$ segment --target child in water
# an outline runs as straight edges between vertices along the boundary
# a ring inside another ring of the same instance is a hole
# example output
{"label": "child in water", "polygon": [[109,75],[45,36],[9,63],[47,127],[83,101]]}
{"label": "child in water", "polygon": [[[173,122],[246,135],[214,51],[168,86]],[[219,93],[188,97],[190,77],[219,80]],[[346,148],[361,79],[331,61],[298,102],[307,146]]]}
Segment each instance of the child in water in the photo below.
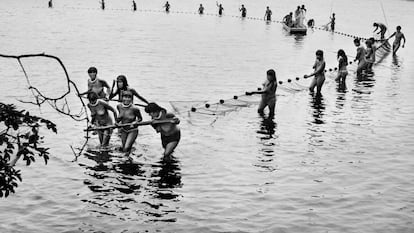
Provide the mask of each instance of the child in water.
{"label": "child in water", "polygon": [[269,108],[269,118],[273,118],[274,116],[275,110],[276,98],[277,80],[275,70],[271,69],[267,71],[267,79],[265,83],[263,85],[263,90],[261,91],[250,92],[246,92],[246,95],[259,94],[263,95],[262,96],[261,101],[258,108],[258,113],[262,115],[266,106]]}
{"label": "child in water", "polygon": [[[113,112],[114,119],[117,119],[117,113],[113,107],[112,107],[106,102],[102,100],[98,99],[98,95],[94,92],[89,92],[88,97],[89,102],[87,105],[91,112],[91,116],[92,120],[91,121],[92,125],[97,127],[104,126],[108,126],[113,124],[113,120],[109,115],[108,110]],[[108,129],[104,130],[98,130],[98,133],[101,147],[107,147],[109,143],[112,132],[112,129]]]}
{"label": "child in water", "polygon": [[[163,155],[165,160],[169,161],[174,150],[178,146],[181,136],[180,130],[177,124],[179,124],[179,119],[175,117],[175,115],[171,113],[167,113],[166,109],[161,107],[155,103],[149,103],[145,108],[145,112],[148,113],[154,121],[153,126],[157,133],[161,133],[161,140],[164,151]],[[165,120],[171,120],[170,122],[164,123],[156,123],[157,119],[158,121]]]}
{"label": "child in water", "polygon": [[121,151],[126,152],[131,152],[132,146],[136,139],[138,135],[138,126],[133,125],[133,123],[137,123],[142,121],[142,117],[139,109],[133,105],[133,96],[132,92],[128,91],[124,91],[122,94],[122,103],[117,105],[117,109],[119,113],[119,117],[116,119],[117,124],[131,124],[131,125],[120,127],[121,138],[122,144]]}

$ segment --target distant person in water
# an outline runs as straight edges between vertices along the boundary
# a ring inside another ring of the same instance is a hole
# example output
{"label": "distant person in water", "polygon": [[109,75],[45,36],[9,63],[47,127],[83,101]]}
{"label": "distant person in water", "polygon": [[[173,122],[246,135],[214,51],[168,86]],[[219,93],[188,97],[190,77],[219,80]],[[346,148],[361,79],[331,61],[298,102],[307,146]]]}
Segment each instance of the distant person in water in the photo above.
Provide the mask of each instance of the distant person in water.
{"label": "distant person in water", "polygon": [[315,23],[314,19],[312,19],[308,20],[308,24],[307,22],[308,27],[309,27],[313,28],[315,24]]}
{"label": "distant person in water", "polygon": [[283,18],[283,21],[287,26],[292,27],[293,25],[293,12],[291,12]]}
{"label": "distant person in water", "polygon": [[[113,124],[113,120],[109,115],[108,110],[113,112],[114,119],[117,119],[117,114],[114,108],[112,107],[106,102],[102,100],[98,99],[98,95],[94,92],[89,92],[88,97],[89,102],[87,105],[90,110],[91,114],[91,124],[95,127],[109,126]],[[98,133],[101,147],[107,147],[109,143],[112,132],[112,129],[108,129],[104,130],[98,130]]]}
{"label": "distant person in water", "polygon": [[265,13],[264,18],[266,21],[271,21],[272,12],[269,7],[268,5],[266,8],[266,9]]}
{"label": "distant person in water", "polygon": [[117,124],[131,124],[120,128],[121,139],[122,143],[121,152],[131,152],[132,146],[136,139],[138,135],[138,126],[133,123],[138,123],[142,121],[142,117],[140,111],[137,107],[133,105],[133,93],[128,90],[122,92],[122,103],[117,105],[117,109],[119,113],[119,117],[115,119]]}
{"label": "distant person in water", "polygon": [[118,98],[119,102],[123,102],[124,91],[132,94],[132,99],[134,95],[135,96],[145,103],[148,104],[148,102],[145,98],[138,94],[138,92],[134,89],[129,87],[127,79],[124,75],[119,75],[116,80],[116,90],[111,90],[111,92],[109,96],[109,99],[113,99],[114,97],[118,95],[119,99]]}
{"label": "distant person in water", "polygon": [[166,12],[168,13],[170,10],[170,5],[168,1],[167,1],[164,6]]}
{"label": "distant person in water", "polygon": [[339,82],[339,84],[345,84],[345,81],[348,74],[347,68],[348,62],[348,58],[344,50],[340,49],[337,53],[338,66],[338,70],[337,77],[335,80]]}
{"label": "distant person in water", "polygon": [[200,15],[204,14],[204,8],[202,4],[200,4],[198,11]]}
{"label": "distant person in water", "polygon": [[365,41],[366,45],[366,54],[365,56],[367,64],[366,67],[366,72],[368,73],[372,73],[372,69],[373,65],[375,62],[376,58],[375,54],[376,50],[373,40],[369,39]]}
{"label": "distant person in water", "polygon": [[357,38],[355,39],[354,40],[354,44],[357,48],[357,53],[354,61],[358,61],[357,73],[357,77],[360,77],[362,74],[364,70],[366,70],[367,63],[366,60],[366,49],[361,45],[360,41],[361,40]]}
{"label": "distant person in water", "polygon": [[101,0],[101,9],[104,10],[105,10],[105,4],[104,0]]}
{"label": "distant person in water", "polygon": [[218,4],[218,2],[216,2],[217,7],[219,8],[218,12],[219,16],[222,16],[224,8],[223,9],[222,4]]}
{"label": "distant person in water", "polygon": [[406,39],[404,35],[401,31],[401,26],[397,26],[396,28],[396,32],[393,33],[387,40],[388,40],[394,36],[395,36],[395,39],[393,43],[393,55],[395,55],[399,48],[401,44],[401,40],[404,40],[404,42],[402,46],[402,48],[404,48],[406,41]]}
{"label": "distant person in water", "polygon": [[264,115],[264,110],[267,106],[269,109],[269,118],[273,118],[274,116],[275,110],[276,98],[277,80],[275,70],[271,69],[266,72],[267,76],[266,80],[263,84],[263,89],[260,91],[250,92],[246,92],[246,95],[259,94],[261,94],[261,101],[258,108],[258,113],[262,115],[263,113]]}
{"label": "distant person in water", "polygon": [[374,24],[373,22],[373,27],[375,27],[374,32],[373,30],[374,34],[379,28],[379,32],[378,30],[377,34],[380,34],[380,39],[383,40],[384,40],[386,31],[387,31],[387,27],[384,24],[375,22]]}
{"label": "distant person in water", "polygon": [[[107,82],[104,80],[97,78],[97,69],[94,67],[90,67],[87,72],[88,72],[89,77],[87,85],[88,87],[88,91],[85,91],[87,92],[80,94],[83,95],[90,93],[88,92],[92,92],[96,93],[99,99],[106,99],[107,95],[109,96],[111,92],[110,88]],[[104,90],[106,87],[107,91],[106,89],[106,94]]]}
{"label": "distant person in water", "polygon": [[133,11],[136,11],[137,10],[137,6],[135,1],[133,0],[132,3],[132,7]]}
{"label": "distant person in water", "polygon": [[317,90],[317,95],[320,96],[321,94],[322,87],[325,80],[325,67],[326,65],[324,60],[323,51],[321,50],[317,50],[316,53],[316,59],[315,63],[313,67],[314,68],[314,72],[313,73],[309,75],[305,75],[304,78],[308,78],[314,76],[314,78],[311,83],[309,88],[310,92],[314,93],[314,89],[316,86]]}
{"label": "distant person in water", "polygon": [[330,25],[331,31],[335,31],[335,23],[336,17],[335,19],[335,14],[334,12],[330,18]]}
{"label": "distant person in water", "polygon": [[170,161],[172,154],[179,143],[181,136],[180,128],[176,125],[179,124],[179,119],[175,117],[175,115],[166,111],[166,110],[155,103],[149,103],[145,108],[145,112],[149,114],[154,121],[163,121],[167,120],[167,123],[158,123],[154,122],[153,126],[157,133],[161,133],[161,139],[162,145],[164,149],[164,160]]}
{"label": "distant person in water", "polygon": [[241,17],[244,18],[245,18],[247,14],[247,10],[243,4],[242,4],[240,9],[239,10],[241,13]]}
{"label": "distant person in water", "polygon": [[52,0],[49,0],[48,5],[49,8],[52,8],[53,7],[53,3]]}

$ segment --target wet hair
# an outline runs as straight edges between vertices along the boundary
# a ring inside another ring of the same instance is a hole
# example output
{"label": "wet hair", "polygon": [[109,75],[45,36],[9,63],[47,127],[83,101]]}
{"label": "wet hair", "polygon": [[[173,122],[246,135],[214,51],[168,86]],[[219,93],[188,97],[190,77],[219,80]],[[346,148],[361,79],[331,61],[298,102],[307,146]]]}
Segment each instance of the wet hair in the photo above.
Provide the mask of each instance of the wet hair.
{"label": "wet hair", "polygon": [[87,95],[88,100],[92,102],[96,101],[98,98],[98,97],[97,93],[93,92],[89,92]]}
{"label": "wet hair", "polygon": [[396,28],[397,30],[401,30],[401,26],[397,26]]}
{"label": "wet hair", "polygon": [[276,82],[276,74],[274,70],[273,69],[269,69],[267,72],[267,75],[271,77],[271,81],[274,82]]}
{"label": "wet hair", "polygon": [[316,53],[317,56],[319,56],[323,57],[323,51],[321,50],[317,50]]}
{"label": "wet hair", "polygon": [[372,40],[368,39],[367,41],[366,39],[365,45],[366,43],[367,47],[372,47],[372,43],[373,44]]}
{"label": "wet hair", "polygon": [[90,73],[97,73],[97,68],[95,67],[90,67],[87,72]]}
{"label": "wet hair", "polygon": [[360,44],[360,39],[359,38],[355,38],[354,41],[354,43],[356,43]]}
{"label": "wet hair", "polygon": [[126,78],[127,77],[123,75],[119,75],[117,78],[117,82],[119,79],[123,84],[123,88],[121,89],[125,90],[128,86],[128,83]]}
{"label": "wet hair", "polygon": [[145,112],[148,113],[159,112],[164,111],[166,110],[157,104],[153,102],[149,103],[145,108]]}
{"label": "wet hair", "polygon": [[369,40],[373,43],[372,44],[375,42],[375,38],[373,37],[371,37],[367,40]]}
{"label": "wet hair", "polygon": [[346,54],[344,50],[343,49],[339,49],[337,53],[337,58],[342,57],[344,60],[345,64],[348,64],[348,59]]}

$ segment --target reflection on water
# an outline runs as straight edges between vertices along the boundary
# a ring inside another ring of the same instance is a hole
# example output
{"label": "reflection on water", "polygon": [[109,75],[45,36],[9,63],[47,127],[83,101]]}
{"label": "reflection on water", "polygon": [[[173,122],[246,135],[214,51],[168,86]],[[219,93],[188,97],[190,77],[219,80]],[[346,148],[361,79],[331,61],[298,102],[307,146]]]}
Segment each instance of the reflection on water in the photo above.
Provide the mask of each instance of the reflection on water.
{"label": "reflection on water", "polygon": [[313,93],[311,93],[310,96],[310,106],[311,106],[313,110],[312,114],[313,118],[313,123],[316,124],[324,124],[323,118],[325,109],[325,105],[324,100],[322,95],[313,95]]}
{"label": "reflection on water", "polygon": [[139,220],[148,221],[175,221],[174,218],[162,218],[178,210],[175,208],[169,208],[164,201],[179,201],[179,195],[175,193],[174,189],[181,188],[181,171],[179,161],[175,158],[167,162],[163,160],[152,162],[144,160],[140,161],[138,156],[133,154],[129,157],[117,152],[99,151],[93,151],[89,150],[84,153],[85,157],[93,164],[79,164],[86,169],[86,174],[90,176],[90,179],[84,180],[84,184],[93,192],[81,201],[91,204],[90,211],[100,214],[117,216],[120,218],[131,217],[131,214],[140,215]]}
{"label": "reflection on water", "polygon": [[259,155],[257,156],[258,160],[253,166],[260,168],[261,171],[270,172],[277,170],[274,164],[274,158],[275,154],[276,142],[278,135],[275,135],[277,127],[277,123],[273,121],[273,117],[266,117],[263,115],[261,115],[260,130],[256,131],[259,137],[260,141],[259,143],[261,146]]}

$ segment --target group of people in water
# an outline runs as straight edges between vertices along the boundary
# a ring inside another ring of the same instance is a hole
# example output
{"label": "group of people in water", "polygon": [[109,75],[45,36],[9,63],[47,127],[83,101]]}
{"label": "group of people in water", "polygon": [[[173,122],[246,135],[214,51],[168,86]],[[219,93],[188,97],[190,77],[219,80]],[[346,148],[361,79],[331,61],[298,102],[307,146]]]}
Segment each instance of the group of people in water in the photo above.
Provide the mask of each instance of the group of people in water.
{"label": "group of people in water", "polygon": [[283,23],[290,27],[301,28],[305,27],[304,22],[307,10],[306,11],[305,5],[301,5],[303,6],[297,6],[297,8],[295,11],[294,20],[293,17],[293,12],[291,12],[284,17],[283,19]]}
{"label": "group of people in water", "polygon": [[[181,133],[177,124],[179,124],[179,119],[175,117],[173,113],[169,113],[163,108],[155,103],[148,101],[143,97],[133,88],[129,86],[126,76],[120,74],[113,83],[111,88],[106,81],[97,77],[97,69],[91,66],[88,70],[89,79],[88,80],[88,90],[80,95],[86,95],[89,102],[87,105],[91,114],[91,119],[92,129],[98,133],[101,147],[104,148],[108,146],[112,133],[113,128],[119,128],[118,133],[121,139],[122,145],[120,148],[121,151],[130,154],[133,144],[136,140],[139,132],[138,127],[143,119],[140,110],[137,106],[145,106],[145,112],[149,114],[152,120],[150,122],[156,131],[161,134],[161,140],[164,151],[164,159],[169,160],[174,150],[177,146],[181,137]],[[134,97],[136,97],[146,104],[144,105],[134,105]],[[110,100],[118,101],[116,109],[109,104]]]}
{"label": "group of people in water", "polygon": [[[372,68],[376,60],[376,48],[375,44],[376,40],[372,37],[365,41],[366,47],[361,44],[361,40],[357,38],[354,40],[354,44],[357,48],[357,52],[354,60],[358,64],[356,73],[358,78],[369,76],[372,72]],[[273,118],[275,111],[277,83],[276,72],[272,69],[267,71],[267,76],[266,80],[263,84],[263,88],[259,91],[250,92],[246,92],[246,95],[261,94],[261,101],[258,108],[258,113],[263,114],[266,107],[269,109],[269,118]],[[304,75],[305,80],[307,78],[313,77],[308,90],[313,93],[316,86],[316,96],[321,96],[322,87],[325,81],[326,63],[324,59],[324,54],[322,50],[316,50],[316,59],[313,68],[315,71],[308,75]],[[349,63],[348,57],[343,49],[339,49],[337,52],[337,58],[338,64],[337,69],[337,75],[335,79],[341,87],[345,87],[345,83],[348,72],[347,67]],[[381,40],[378,40],[383,43],[379,46],[384,46],[390,38],[395,37],[392,48],[394,56],[399,48],[403,39],[402,47],[404,47],[406,40],[404,35],[401,31],[401,26],[397,26],[395,31],[389,38],[385,39],[384,35],[381,33]],[[377,22],[376,25],[380,25]]]}

